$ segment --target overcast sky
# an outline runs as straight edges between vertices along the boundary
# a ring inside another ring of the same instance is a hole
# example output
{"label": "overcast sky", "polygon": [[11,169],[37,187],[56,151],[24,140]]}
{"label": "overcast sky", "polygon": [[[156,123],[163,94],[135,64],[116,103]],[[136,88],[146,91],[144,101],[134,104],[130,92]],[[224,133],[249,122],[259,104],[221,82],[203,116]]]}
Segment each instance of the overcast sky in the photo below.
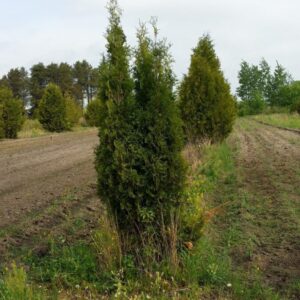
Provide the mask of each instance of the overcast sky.
{"label": "overcast sky", "polygon": [[[189,64],[191,50],[204,33],[209,33],[212,37],[226,77],[231,84],[233,92],[237,86],[237,75],[240,63],[242,59],[252,63],[258,63],[262,56],[274,67],[277,60],[286,67],[295,79],[300,79],[300,0],[118,0],[123,12],[122,23],[129,42],[133,46],[136,42],[135,34],[139,21],[147,21],[153,16],[158,17],[161,36],[166,37],[172,45],[171,51],[175,60],[174,69],[179,78],[186,72]],[[64,62],[73,63],[77,60],[86,59],[95,66],[99,64],[101,53],[105,52],[105,42],[104,35],[107,24],[106,0],[0,0],[1,7],[0,30],[0,76],[6,73],[10,68],[23,66],[29,69],[34,64],[40,62],[47,64],[53,62]]]}

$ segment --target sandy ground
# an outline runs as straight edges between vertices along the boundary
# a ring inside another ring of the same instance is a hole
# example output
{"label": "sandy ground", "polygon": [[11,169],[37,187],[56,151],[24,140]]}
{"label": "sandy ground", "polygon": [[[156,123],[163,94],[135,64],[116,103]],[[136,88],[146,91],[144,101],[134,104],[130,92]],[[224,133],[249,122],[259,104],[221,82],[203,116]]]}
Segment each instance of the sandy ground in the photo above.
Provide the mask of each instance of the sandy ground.
{"label": "sandy ground", "polygon": [[244,230],[254,241],[255,245],[250,267],[256,266],[263,271],[265,281],[272,286],[276,286],[282,291],[295,280],[300,278],[300,135],[295,133],[256,123],[250,120],[243,120],[237,124],[234,134],[238,141],[238,164],[240,189],[247,192],[251,200],[249,210],[249,218],[244,223]]}
{"label": "sandy ground", "polygon": [[22,221],[28,214],[37,211],[50,204],[59,197],[85,189],[88,186],[96,182],[96,175],[93,164],[94,156],[94,149],[98,142],[97,134],[97,130],[89,130],[75,133],[66,133],[43,137],[30,139],[24,139],[0,142],[0,229],[10,224],[15,224]]}

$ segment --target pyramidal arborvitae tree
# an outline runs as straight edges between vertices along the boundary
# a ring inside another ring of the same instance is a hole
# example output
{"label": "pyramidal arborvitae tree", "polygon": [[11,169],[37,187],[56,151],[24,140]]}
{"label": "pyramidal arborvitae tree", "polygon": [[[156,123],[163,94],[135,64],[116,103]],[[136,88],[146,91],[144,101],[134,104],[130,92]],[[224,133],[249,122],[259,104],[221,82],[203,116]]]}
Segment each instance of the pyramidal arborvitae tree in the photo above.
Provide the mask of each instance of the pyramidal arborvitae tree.
{"label": "pyramidal arborvitae tree", "polygon": [[141,243],[147,244],[153,252],[149,255],[158,259],[165,255],[169,254],[174,262],[176,258],[176,238],[178,214],[182,190],[185,182],[185,166],[181,154],[183,139],[182,122],[174,100],[175,99],[173,91],[175,80],[171,67],[172,60],[169,54],[169,47],[164,40],[158,40],[155,20],[152,24],[154,31],[154,36],[152,40],[147,33],[145,26],[141,26],[138,32],[138,47],[135,54],[135,63],[134,72],[136,105],[138,125],[137,134],[140,144],[139,163],[136,167],[139,183],[136,187],[134,203],[139,227],[136,233],[141,239]]}
{"label": "pyramidal arborvitae tree", "polygon": [[143,30],[139,31],[139,44],[136,54],[134,73],[134,81],[131,77],[129,63],[130,55],[125,36],[120,24],[120,18],[121,14],[116,2],[111,0],[108,7],[110,15],[107,33],[107,55],[103,58],[100,68],[100,85],[99,96],[101,103],[101,119],[99,129],[99,135],[100,143],[96,151],[96,168],[98,175],[98,193],[115,222],[121,243],[122,254],[133,254],[137,262],[146,263],[144,258],[159,259],[168,248],[173,247],[176,251],[176,243],[171,233],[176,231],[176,209],[180,203],[180,196],[185,178],[184,174],[185,168],[181,155],[182,143],[182,129],[179,114],[175,107],[173,89],[174,77],[170,67],[170,58],[168,54],[168,49],[162,41],[150,41]]}
{"label": "pyramidal arborvitae tree", "polygon": [[236,112],[234,99],[230,93],[230,87],[224,76],[220,66],[220,62],[215,52],[213,43],[209,35],[205,35],[199,41],[191,57],[191,63],[188,72],[184,77],[180,87],[179,94],[180,100],[179,104],[185,129],[188,139],[193,141],[204,138],[208,138],[215,142],[223,139],[231,132]]}
{"label": "pyramidal arborvitae tree", "polygon": [[67,127],[66,103],[60,88],[56,84],[50,83],[46,88],[43,95],[38,107],[39,114],[39,120],[44,128],[52,132],[60,132],[64,131]]}
{"label": "pyramidal arborvitae tree", "polygon": [[134,187],[132,181],[136,171],[131,168],[131,150],[136,143],[131,140],[135,138],[132,123],[132,117],[134,110],[133,88],[134,84],[130,72],[129,62],[130,58],[130,50],[126,42],[126,38],[122,28],[120,19],[121,13],[116,0],[112,0],[108,3],[109,21],[109,25],[106,33],[107,45],[106,44],[107,52],[100,65],[99,96],[100,105],[99,110],[99,145],[96,150],[96,156],[95,165],[98,176],[98,193],[101,199],[106,205],[109,213],[113,219],[118,230],[120,238],[122,250],[126,252],[126,244],[125,246],[126,235],[130,228],[129,222],[129,218],[136,218],[130,215],[131,211],[131,199]]}

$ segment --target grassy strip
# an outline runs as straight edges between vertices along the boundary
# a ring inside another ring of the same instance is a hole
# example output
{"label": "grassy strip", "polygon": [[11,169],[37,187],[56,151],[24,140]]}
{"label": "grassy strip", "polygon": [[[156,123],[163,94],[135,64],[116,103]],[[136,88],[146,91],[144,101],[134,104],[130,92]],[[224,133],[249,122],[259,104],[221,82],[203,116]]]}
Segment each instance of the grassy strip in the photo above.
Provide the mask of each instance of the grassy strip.
{"label": "grassy strip", "polygon": [[238,265],[233,257],[239,249],[242,249],[238,255],[243,255],[244,260],[250,259],[252,254],[255,241],[253,237],[245,233],[243,220],[247,219],[251,205],[247,194],[239,192],[237,173],[234,156],[236,150],[226,143],[219,145],[208,146],[204,150],[203,163],[200,168],[200,172],[205,177],[204,192],[206,196],[205,202],[208,204],[208,217],[210,221],[206,226],[204,235],[197,245],[193,255],[186,258],[186,269],[189,273],[189,282],[197,282],[206,288],[207,292],[212,298],[227,297],[230,299],[283,299],[271,289],[261,284],[261,276],[260,271],[256,269],[246,270]]}
{"label": "grassy strip", "polygon": [[300,116],[297,114],[272,114],[268,115],[260,115],[254,116],[254,119],[264,122],[271,125],[276,126],[287,128],[296,129],[300,129]]}
{"label": "grassy strip", "polygon": [[[57,133],[50,132],[45,130],[37,119],[26,119],[21,129],[21,130],[18,134],[18,138],[32,138],[50,135],[56,134]],[[74,132],[79,132],[89,130],[94,128],[92,127],[76,125],[69,131]]]}

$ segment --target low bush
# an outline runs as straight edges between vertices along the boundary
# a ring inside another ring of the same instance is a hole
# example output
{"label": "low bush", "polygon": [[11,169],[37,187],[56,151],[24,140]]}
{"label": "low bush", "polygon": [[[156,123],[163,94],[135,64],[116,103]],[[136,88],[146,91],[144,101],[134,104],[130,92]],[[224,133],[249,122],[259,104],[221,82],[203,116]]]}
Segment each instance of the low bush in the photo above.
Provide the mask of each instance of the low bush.
{"label": "low bush", "polygon": [[41,136],[47,134],[47,130],[46,132],[38,119],[25,119],[20,132],[18,133],[18,137],[21,138],[29,138]]}

